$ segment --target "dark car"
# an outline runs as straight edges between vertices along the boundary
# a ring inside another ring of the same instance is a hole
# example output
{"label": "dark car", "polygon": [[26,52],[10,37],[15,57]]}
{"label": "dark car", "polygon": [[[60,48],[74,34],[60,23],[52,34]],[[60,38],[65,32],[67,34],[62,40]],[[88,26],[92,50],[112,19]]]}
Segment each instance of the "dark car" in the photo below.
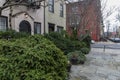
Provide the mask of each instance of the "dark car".
{"label": "dark car", "polygon": [[109,40],[116,43],[120,43],[120,38],[110,38]]}

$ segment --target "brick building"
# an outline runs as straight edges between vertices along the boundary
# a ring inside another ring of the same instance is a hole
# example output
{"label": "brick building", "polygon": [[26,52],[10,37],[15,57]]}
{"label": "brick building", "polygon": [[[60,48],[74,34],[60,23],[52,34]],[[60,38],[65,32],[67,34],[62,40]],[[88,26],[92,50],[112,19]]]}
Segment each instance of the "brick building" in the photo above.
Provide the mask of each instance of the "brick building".
{"label": "brick building", "polygon": [[83,0],[81,1],[67,4],[66,7],[66,28],[67,32],[71,35],[73,31],[73,29],[76,29],[77,31],[77,36],[79,37],[84,34],[86,34],[86,32],[90,34],[91,38],[96,41],[99,41],[100,37],[102,34],[103,26],[100,24],[102,23],[101,10],[100,0]]}

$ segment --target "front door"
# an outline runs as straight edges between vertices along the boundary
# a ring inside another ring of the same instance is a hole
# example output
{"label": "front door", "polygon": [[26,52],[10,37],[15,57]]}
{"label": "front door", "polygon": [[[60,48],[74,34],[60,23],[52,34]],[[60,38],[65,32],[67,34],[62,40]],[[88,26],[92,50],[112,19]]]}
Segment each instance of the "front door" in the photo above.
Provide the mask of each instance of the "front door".
{"label": "front door", "polygon": [[25,20],[24,20],[20,22],[19,28],[19,32],[25,32],[31,34],[31,26],[29,22]]}

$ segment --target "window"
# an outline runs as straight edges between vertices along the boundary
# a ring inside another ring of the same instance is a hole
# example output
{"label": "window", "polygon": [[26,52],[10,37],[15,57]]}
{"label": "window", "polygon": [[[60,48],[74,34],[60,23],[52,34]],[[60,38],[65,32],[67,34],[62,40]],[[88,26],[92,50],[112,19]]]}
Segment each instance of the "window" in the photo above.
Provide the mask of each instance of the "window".
{"label": "window", "polygon": [[57,32],[61,33],[59,32],[63,31],[63,27],[59,26],[57,26]]}
{"label": "window", "polygon": [[41,23],[37,22],[34,22],[34,34],[41,34]]}
{"label": "window", "polygon": [[2,17],[1,15],[0,20],[0,31],[5,31],[7,28],[7,17]]}
{"label": "window", "polygon": [[54,12],[54,0],[49,0],[48,4],[49,6],[48,5],[48,9],[50,12]]}
{"label": "window", "polygon": [[72,27],[78,27],[80,23],[80,15],[78,14],[71,14],[69,18],[69,25]]}
{"label": "window", "polygon": [[78,7],[77,6],[73,6],[72,9],[73,14],[74,13],[78,13]]}
{"label": "window", "polygon": [[55,24],[49,23],[48,22],[49,33],[52,32],[56,31],[55,30]]}
{"label": "window", "polygon": [[63,9],[63,4],[60,4],[60,16],[63,17],[63,12],[64,14]]}

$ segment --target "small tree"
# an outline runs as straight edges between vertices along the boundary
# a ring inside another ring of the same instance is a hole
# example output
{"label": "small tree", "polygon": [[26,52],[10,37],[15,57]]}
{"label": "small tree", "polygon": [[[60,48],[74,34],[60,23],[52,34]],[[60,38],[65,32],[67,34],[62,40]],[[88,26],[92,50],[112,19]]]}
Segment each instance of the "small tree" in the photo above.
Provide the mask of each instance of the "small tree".
{"label": "small tree", "polygon": [[120,8],[118,8],[117,11],[116,17],[116,21],[119,21],[120,23]]}
{"label": "small tree", "polygon": [[114,13],[114,12],[117,8],[118,7],[112,6],[108,8],[107,6],[108,0],[101,0],[101,9],[103,20],[105,20]]}

